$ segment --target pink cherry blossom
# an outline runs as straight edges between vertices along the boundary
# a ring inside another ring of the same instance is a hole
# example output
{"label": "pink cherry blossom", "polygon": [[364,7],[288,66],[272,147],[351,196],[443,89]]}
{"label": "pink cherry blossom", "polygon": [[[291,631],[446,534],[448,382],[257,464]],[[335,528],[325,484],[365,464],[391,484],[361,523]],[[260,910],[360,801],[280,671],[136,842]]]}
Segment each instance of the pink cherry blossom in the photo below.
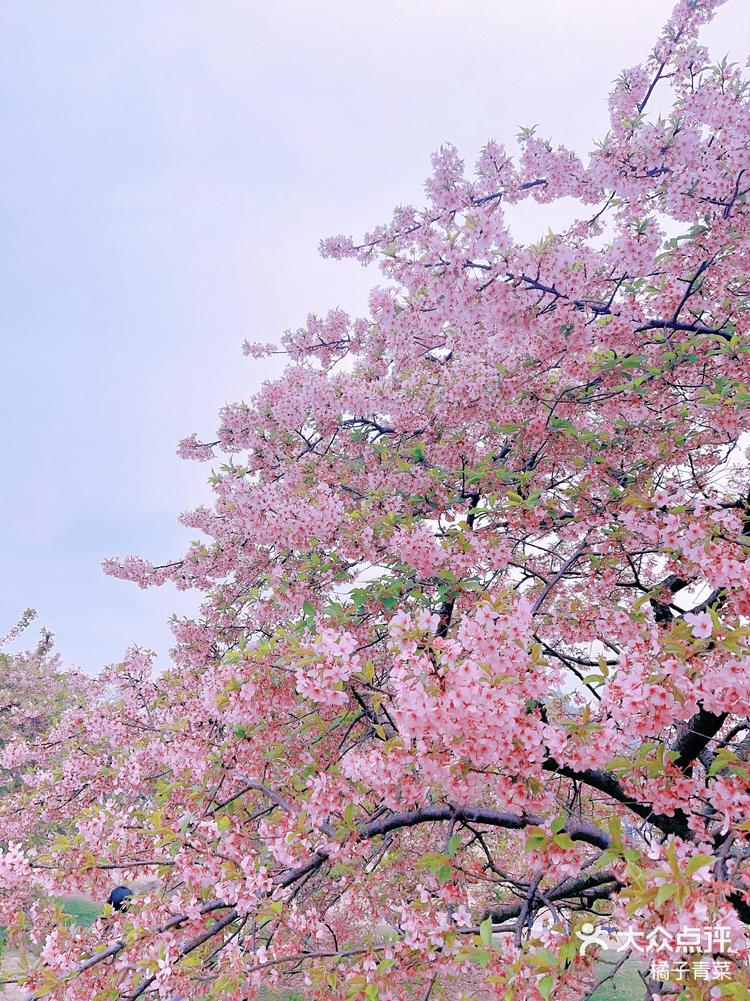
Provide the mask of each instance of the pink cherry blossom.
{"label": "pink cherry blossom", "polygon": [[693,635],[699,639],[706,639],[712,634],[713,628],[712,618],[708,612],[701,612],[695,614],[691,613],[685,614],[685,620],[690,627]]}
{"label": "pink cherry blossom", "polygon": [[[363,236],[324,239],[322,254],[381,268],[364,316],[312,313],[275,345],[246,345],[250,357],[283,352],[289,366],[248,400],[223,407],[215,435],[184,438],[180,455],[212,463],[212,502],[179,515],[196,539],[182,556],[153,563],[134,555],[106,561],[105,571],[146,588],[166,583],[201,594],[197,615],[173,621],[174,649],[166,663],[135,646],[93,680],[65,672],[46,645],[23,655],[0,654],[0,718],[5,792],[0,799],[0,919],[14,948],[34,947],[24,986],[35,999],[177,997],[245,1001],[274,986],[319,999],[438,997],[464,990],[508,1001],[586,998],[595,988],[597,956],[579,952],[575,929],[594,914],[644,935],[689,924],[727,928],[733,983],[748,990],[750,675],[750,458],[745,441],[749,396],[750,90],[742,68],[710,57],[699,37],[718,0],[681,0],[643,62],[620,73],[609,97],[610,128],[589,154],[524,130],[513,150],[488,141],[473,168],[447,143],[435,154],[422,205],[403,205]],[[517,240],[507,204],[575,204],[576,220],[532,246]],[[82,930],[63,920],[56,898],[78,892],[103,902],[115,884],[134,887],[127,907]]]}

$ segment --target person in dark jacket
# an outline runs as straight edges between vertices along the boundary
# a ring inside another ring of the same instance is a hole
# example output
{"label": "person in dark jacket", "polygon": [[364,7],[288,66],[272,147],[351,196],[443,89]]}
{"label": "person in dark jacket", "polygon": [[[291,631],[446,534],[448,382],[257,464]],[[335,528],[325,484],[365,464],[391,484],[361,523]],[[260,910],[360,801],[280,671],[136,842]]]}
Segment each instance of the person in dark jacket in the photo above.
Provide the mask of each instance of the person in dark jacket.
{"label": "person in dark jacket", "polygon": [[118,886],[112,890],[106,902],[116,911],[121,912],[126,910],[128,898],[132,897],[132,891],[126,886]]}

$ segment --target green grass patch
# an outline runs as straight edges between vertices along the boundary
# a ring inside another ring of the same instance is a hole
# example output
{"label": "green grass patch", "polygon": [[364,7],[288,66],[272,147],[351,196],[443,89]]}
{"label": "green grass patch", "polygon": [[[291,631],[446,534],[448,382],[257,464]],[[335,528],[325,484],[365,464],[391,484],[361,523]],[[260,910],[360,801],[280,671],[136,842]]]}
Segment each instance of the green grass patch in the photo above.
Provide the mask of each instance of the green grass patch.
{"label": "green grass patch", "polygon": [[91,926],[101,914],[102,906],[95,902],[82,897],[73,896],[56,898],[57,902],[62,908],[64,914],[71,919],[69,923],[84,928]]}
{"label": "green grass patch", "polygon": [[[635,959],[629,958],[618,971],[614,978],[601,986],[592,996],[591,1001],[642,1001],[644,994],[644,985],[639,973],[639,968],[645,973],[646,967]],[[597,972],[597,980],[610,972],[612,967],[602,963]],[[616,961],[620,957],[616,952],[607,956],[607,959]]]}

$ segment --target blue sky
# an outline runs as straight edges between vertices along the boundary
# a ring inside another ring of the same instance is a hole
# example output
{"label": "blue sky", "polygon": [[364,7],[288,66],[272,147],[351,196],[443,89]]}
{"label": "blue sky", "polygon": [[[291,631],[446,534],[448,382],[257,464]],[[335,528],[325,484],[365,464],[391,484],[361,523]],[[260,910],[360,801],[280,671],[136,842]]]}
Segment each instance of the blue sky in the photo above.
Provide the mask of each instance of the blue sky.
{"label": "blue sky", "polygon": [[[612,77],[644,56],[671,8],[671,0],[632,0],[627,4],[589,0],[473,0],[380,0],[295,2],[155,0],[4,1],[0,7],[0,115],[4,150],[0,166],[0,302],[3,474],[0,495],[0,635],[31,605],[51,629],[64,656],[92,671],[118,658],[133,641],[165,653],[170,645],[169,612],[191,610],[197,599],[167,589],[149,591],[103,576],[99,562],[108,555],[136,553],[159,561],[181,554],[191,535],[176,523],[177,513],[207,499],[206,467],[177,459],[175,442],[192,431],[211,437],[220,405],[252,394],[277,368],[241,357],[243,339],[268,341],[333,305],[360,312],[376,273],[317,258],[317,239],[338,232],[358,233],[388,217],[395,203],[420,202],[430,154],[444,139],[454,142],[470,163],[488,137],[511,144],[519,125],[540,124],[540,133],[584,152],[606,129],[606,97]],[[750,4],[731,0],[706,34],[713,51],[744,60],[750,29]],[[536,237],[565,214],[563,206],[511,216],[520,236]]]}

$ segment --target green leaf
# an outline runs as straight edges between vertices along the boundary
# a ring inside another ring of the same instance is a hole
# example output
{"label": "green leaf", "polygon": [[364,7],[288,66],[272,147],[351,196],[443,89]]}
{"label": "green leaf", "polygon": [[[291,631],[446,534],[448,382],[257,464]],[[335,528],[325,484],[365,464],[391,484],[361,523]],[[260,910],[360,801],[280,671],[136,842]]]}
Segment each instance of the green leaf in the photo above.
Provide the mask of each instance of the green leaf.
{"label": "green leaf", "polygon": [[430,852],[421,857],[417,864],[421,867],[428,868],[433,875],[437,875],[440,870],[447,862],[447,856],[441,853],[435,852]]}
{"label": "green leaf", "polygon": [[672,883],[665,883],[660,886],[657,892],[654,903],[658,907],[676,893],[676,886]]}
{"label": "green leaf", "polygon": [[462,837],[461,834],[455,834],[449,839],[447,850],[447,854],[449,857],[453,857],[460,846],[462,841]]}
{"label": "green leaf", "polygon": [[750,991],[744,986],[738,983],[723,984],[721,987],[722,996],[732,998],[736,1001],[750,1001]]}
{"label": "green leaf", "polygon": [[553,834],[557,834],[561,833],[564,828],[567,821],[567,816],[561,815],[554,819],[551,824],[551,829]]}
{"label": "green leaf", "polygon": [[[622,825],[620,819],[616,815],[612,817],[611,816],[608,827],[610,836],[614,846],[616,846],[622,843],[623,835]],[[618,760],[627,762],[629,760],[624,758]],[[615,762],[619,759],[614,759]]]}
{"label": "green leaf", "polygon": [[489,946],[492,944],[492,923],[491,918],[487,918],[479,925],[479,932],[481,941],[484,945]]}
{"label": "green leaf", "polygon": [[545,975],[538,983],[538,989],[543,998],[548,999],[551,995],[553,984],[553,978],[549,975]]}
{"label": "green leaf", "polygon": [[690,858],[686,867],[686,875],[691,876],[700,869],[708,865],[713,864],[716,860],[714,857],[706,854],[700,854]]}
{"label": "green leaf", "polygon": [[557,961],[555,955],[548,949],[543,948],[534,953],[531,960],[535,966],[544,966],[548,968],[555,966]]}
{"label": "green leaf", "polygon": [[554,838],[554,843],[561,848],[570,850],[576,848],[575,844],[568,834],[556,834]]}

